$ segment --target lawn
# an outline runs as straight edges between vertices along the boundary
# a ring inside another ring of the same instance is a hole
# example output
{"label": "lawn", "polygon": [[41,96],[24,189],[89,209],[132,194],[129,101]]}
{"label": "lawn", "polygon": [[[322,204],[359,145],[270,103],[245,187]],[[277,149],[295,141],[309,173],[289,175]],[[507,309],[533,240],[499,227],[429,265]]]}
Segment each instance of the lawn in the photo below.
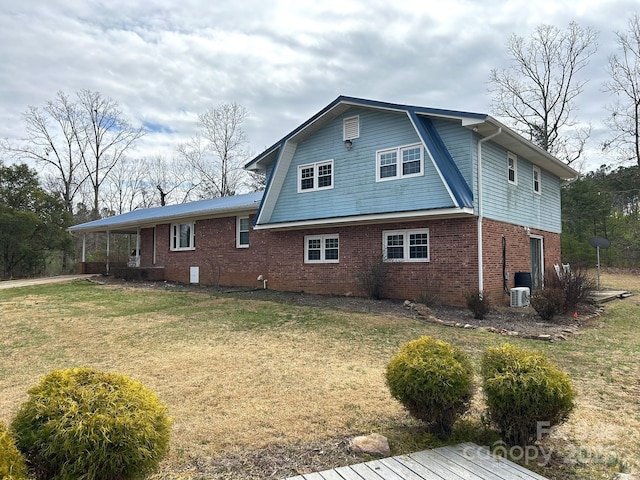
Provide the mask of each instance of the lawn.
{"label": "lawn", "polygon": [[[183,289],[146,289],[81,282],[0,291],[0,420],[9,422],[32,385],[52,369],[86,366],[128,374],[154,390],[168,406],[174,421],[171,451],[156,478],[279,478],[296,474],[296,469],[326,468],[363,459],[346,452],[345,438],[375,431],[389,436],[394,454],[437,444],[391,399],[384,382],[384,367],[400,344],[421,335],[431,335],[460,346],[477,360],[484,347],[499,345],[505,338],[492,333],[433,325],[418,319],[390,315],[298,306],[210,291]],[[553,454],[552,466],[537,470],[549,478],[611,478],[612,472],[624,469],[637,471],[640,446],[640,295],[606,304],[606,313],[580,335],[565,342],[552,343],[509,339],[514,343],[543,350],[569,373],[579,393],[578,406],[569,422],[556,431],[541,448]],[[489,442],[492,436],[482,425],[482,400],[479,394],[470,416],[455,430],[453,441]],[[640,291],[639,276],[603,275],[603,286]]]}

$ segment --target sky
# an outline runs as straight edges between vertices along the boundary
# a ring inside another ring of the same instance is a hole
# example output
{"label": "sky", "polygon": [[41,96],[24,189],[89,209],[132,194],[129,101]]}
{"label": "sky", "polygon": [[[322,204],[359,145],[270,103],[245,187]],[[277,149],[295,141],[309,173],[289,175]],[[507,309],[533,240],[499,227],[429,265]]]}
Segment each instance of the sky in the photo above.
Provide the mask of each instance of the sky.
{"label": "sky", "polygon": [[72,95],[85,88],[117,101],[122,112],[133,124],[146,126],[148,132],[131,155],[175,157],[175,148],[196,134],[198,114],[225,102],[237,102],[250,112],[244,126],[253,154],[263,151],[340,95],[421,106],[492,114],[488,80],[491,69],[509,66],[505,43],[513,33],[527,38],[538,24],[550,24],[564,29],[572,21],[599,31],[598,50],[581,76],[589,81],[579,99],[578,121],[594,126],[586,170],[610,161],[597,147],[607,135],[602,122],[607,113],[605,107],[612,99],[601,87],[608,77],[606,67],[609,56],[617,50],[615,31],[626,31],[629,17],[640,11],[640,0],[410,0],[315,0],[311,1],[229,0],[0,0],[0,138],[15,142],[25,137],[23,114],[29,106],[42,107],[60,91]]}

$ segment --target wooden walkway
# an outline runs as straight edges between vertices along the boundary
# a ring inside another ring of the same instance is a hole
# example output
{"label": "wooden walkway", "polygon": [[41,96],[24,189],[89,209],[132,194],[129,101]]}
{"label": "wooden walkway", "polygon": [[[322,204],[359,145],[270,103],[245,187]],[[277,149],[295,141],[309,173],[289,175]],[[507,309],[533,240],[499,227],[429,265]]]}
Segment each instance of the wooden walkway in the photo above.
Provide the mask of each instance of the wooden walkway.
{"label": "wooden walkway", "polygon": [[501,457],[492,455],[486,447],[481,447],[472,443],[466,443],[458,445],[442,447],[410,454],[376,460],[354,465],[336,468],[331,470],[292,477],[285,480],[547,480],[547,479]]}

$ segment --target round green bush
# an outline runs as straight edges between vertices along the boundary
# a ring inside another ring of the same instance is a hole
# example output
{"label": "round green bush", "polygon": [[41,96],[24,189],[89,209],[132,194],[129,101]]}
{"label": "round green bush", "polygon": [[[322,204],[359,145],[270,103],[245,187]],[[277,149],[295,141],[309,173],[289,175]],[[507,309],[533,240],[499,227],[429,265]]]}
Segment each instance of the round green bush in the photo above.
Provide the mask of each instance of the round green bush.
{"label": "round green bush", "polygon": [[166,408],[151,390],[126,376],[114,373],[107,373],[86,368],[55,371],[46,376],[40,383],[29,391],[29,398],[21,407],[12,425],[17,437],[17,446],[24,454],[37,476],[44,479],[134,479],[143,478],[157,468],[159,462],[168,450],[171,423],[166,413]]}
{"label": "round green bush", "polygon": [[467,356],[459,349],[447,343],[424,336],[403,345],[387,366],[386,379],[391,395],[402,403],[412,416],[429,424],[434,432],[441,435],[449,433],[458,417],[467,410],[474,391],[473,378],[473,368]]}
{"label": "round green bush", "polygon": [[507,343],[498,348],[487,348],[480,363],[484,390],[490,418],[500,431],[503,439],[507,444],[525,446],[539,440],[541,435],[550,432],[550,427],[558,425],[565,421],[573,409],[576,394],[567,375],[550,362],[544,355],[536,351],[520,349]]}
{"label": "round green bush", "polygon": [[24,458],[16,446],[14,438],[7,430],[6,426],[0,421],[0,479],[5,480],[26,480],[27,476],[27,469]]}

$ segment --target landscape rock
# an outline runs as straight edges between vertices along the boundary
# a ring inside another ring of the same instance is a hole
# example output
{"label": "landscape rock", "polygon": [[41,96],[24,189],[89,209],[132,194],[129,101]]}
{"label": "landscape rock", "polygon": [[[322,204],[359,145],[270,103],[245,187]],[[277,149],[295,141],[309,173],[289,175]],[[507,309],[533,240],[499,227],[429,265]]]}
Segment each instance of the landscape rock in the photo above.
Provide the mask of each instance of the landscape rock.
{"label": "landscape rock", "polygon": [[625,473],[616,473],[613,478],[613,480],[638,480],[638,478],[636,475]]}
{"label": "landscape rock", "polygon": [[382,457],[387,457],[391,454],[388,440],[385,436],[375,433],[368,435],[355,437],[350,442],[350,449],[354,452],[359,452]]}

